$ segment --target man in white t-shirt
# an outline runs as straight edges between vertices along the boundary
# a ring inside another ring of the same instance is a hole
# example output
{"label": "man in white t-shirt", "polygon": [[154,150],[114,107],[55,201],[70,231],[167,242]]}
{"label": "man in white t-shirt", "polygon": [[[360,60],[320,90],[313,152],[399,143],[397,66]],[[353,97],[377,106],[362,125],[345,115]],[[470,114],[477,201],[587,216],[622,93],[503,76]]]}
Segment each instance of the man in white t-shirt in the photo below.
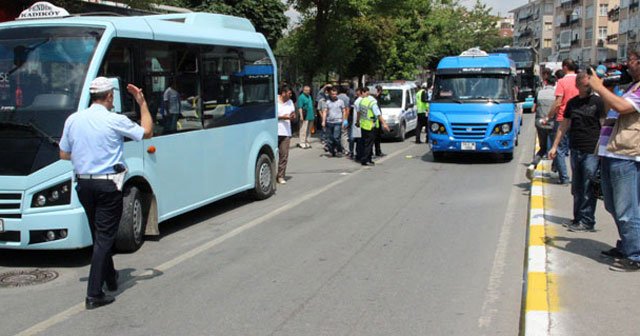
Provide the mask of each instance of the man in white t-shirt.
{"label": "man in white t-shirt", "polygon": [[291,120],[295,118],[295,106],[290,98],[291,98],[292,92],[286,85],[279,88],[278,105],[278,135],[279,157],[279,163],[277,177],[277,182],[280,184],[286,184],[285,176],[290,144],[290,139],[292,134],[291,129]]}
{"label": "man in white t-shirt", "polygon": [[165,133],[169,133],[177,131],[177,124],[179,117],[181,113],[180,98],[180,94],[177,90],[177,85],[176,80],[177,79],[173,78],[169,87],[164,91],[163,96],[163,105],[165,113],[163,118],[166,118],[165,129]]}

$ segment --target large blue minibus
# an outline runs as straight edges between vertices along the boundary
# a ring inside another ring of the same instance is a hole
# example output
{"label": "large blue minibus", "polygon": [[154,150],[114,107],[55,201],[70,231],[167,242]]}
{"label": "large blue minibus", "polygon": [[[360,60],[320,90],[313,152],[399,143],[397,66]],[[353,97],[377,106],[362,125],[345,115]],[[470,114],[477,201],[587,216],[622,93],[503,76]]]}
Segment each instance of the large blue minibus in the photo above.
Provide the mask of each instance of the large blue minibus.
{"label": "large blue minibus", "polygon": [[[40,2],[21,20],[0,24],[0,190],[0,249],[76,249],[92,245],[92,237],[86,217],[75,193],[75,183],[71,163],[58,159],[58,144],[66,117],[89,106],[89,84],[97,75],[111,78],[116,84],[115,113],[122,113],[138,123],[140,115],[137,105],[124,89],[128,82],[142,87],[154,120],[154,137],[140,142],[127,141],[123,152],[128,169],[124,190],[124,211],[115,246],[119,251],[134,251],[142,245],[145,235],[159,235],[158,223],[236,193],[248,191],[261,200],[274,194],[277,150],[276,85],[276,63],[266,40],[246,19],[220,15],[197,13],[157,15],[133,17],[83,16],[46,17],[57,11],[56,7]],[[169,87],[180,95],[179,113],[170,115],[163,97]]]}
{"label": "large blue minibus", "polygon": [[516,70],[513,61],[503,54],[491,55],[477,48],[473,48],[464,52],[459,56],[444,57],[437,66],[429,116],[429,142],[435,160],[439,160],[446,152],[491,153],[500,153],[508,160],[512,159],[521,123],[522,112],[521,105],[516,102],[515,78]]}

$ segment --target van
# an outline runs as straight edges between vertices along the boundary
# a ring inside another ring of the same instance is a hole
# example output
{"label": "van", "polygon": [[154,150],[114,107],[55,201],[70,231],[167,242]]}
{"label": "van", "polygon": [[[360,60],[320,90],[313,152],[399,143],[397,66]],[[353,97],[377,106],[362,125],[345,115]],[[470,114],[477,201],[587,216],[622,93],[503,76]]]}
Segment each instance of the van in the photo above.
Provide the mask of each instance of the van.
{"label": "van", "polygon": [[[377,83],[369,87],[370,91],[370,95],[377,99],[383,117],[389,127],[389,131],[384,131],[382,137],[393,139],[399,141],[404,141],[406,134],[416,129],[417,122],[416,97],[417,86],[413,83],[405,82],[399,83]],[[382,87],[382,92],[380,96],[376,98],[376,87]]]}

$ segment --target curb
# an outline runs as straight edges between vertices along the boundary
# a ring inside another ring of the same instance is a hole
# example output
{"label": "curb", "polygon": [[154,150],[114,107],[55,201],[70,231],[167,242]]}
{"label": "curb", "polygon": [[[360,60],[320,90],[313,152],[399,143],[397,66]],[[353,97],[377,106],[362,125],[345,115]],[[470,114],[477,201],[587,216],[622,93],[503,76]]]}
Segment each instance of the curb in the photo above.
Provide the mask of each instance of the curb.
{"label": "curb", "polygon": [[[542,161],[535,170],[534,178],[531,183],[527,240],[527,264],[525,270],[525,291],[523,307],[524,315],[524,336],[550,335],[551,323],[551,313],[557,310],[557,283],[555,275],[549,272],[547,261],[547,245],[546,247],[548,229],[546,225],[545,214],[545,179],[544,172],[549,170],[548,165],[550,161]],[[536,150],[538,145],[536,140]]]}

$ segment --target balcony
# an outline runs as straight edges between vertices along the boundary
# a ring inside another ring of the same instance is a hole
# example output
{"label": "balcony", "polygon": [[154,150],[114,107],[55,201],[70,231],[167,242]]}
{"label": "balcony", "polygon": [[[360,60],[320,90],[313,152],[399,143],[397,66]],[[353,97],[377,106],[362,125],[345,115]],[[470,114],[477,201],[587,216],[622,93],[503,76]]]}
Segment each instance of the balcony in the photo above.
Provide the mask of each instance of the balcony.
{"label": "balcony", "polygon": [[620,15],[620,9],[617,5],[616,7],[609,11],[607,12],[608,20],[612,22],[616,22],[619,21]]}
{"label": "balcony", "polygon": [[609,44],[617,44],[618,42],[618,34],[611,34],[613,35],[608,35],[606,39],[608,45]]}
{"label": "balcony", "polygon": [[631,2],[629,4],[629,9],[630,11],[638,8],[640,4],[640,0],[631,0]]}
{"label": "balcony", "polygon": [[579,46],[581,42],[581,40],[579,39],[574,39],[572,40],[571,41],[571,46]]}

